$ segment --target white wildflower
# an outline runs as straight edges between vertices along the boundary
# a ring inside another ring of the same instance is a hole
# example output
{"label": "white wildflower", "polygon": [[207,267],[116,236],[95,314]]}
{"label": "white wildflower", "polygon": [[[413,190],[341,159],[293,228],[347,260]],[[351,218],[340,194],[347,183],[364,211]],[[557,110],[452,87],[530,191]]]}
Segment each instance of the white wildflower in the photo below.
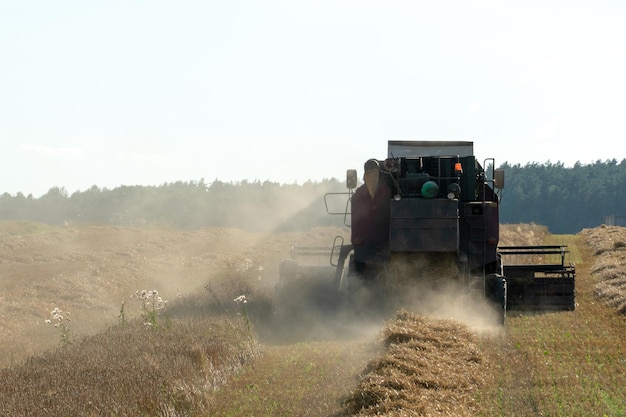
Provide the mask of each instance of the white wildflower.
{"label": "white wildflower", "polygon": [[[63,321],[64,319],[62,312],[59,308],[55,308],[51,311],[50,315],[52,320],[59,322]],[[66,313],[69,314],[69,313],[70,312]]]}
{"label": "white wildflower", "polygon": [[70,343],[69,339],[70,327],[70,321],[69,317],[65,317],[63,314],[67,316],[71,314],[68,312],[63,313],[60,308],[56,307],[50,312],[50,318],[45,320],[45,324],[50,324],[54,323],[54,328],[61,328],[61,341],[63,345]]}
{"label": "white wildflower", "polygon": [[247,302],[246,296],[245,295],[241,295],[234,299],[234,301],[235,303],[240,304],[246,304]]}
{"label": "white wildflower", "polygon": [[139,300],[141,308],[146,312],[150,311],[160,313],[164,310],[168,302],[158,295],[160,293],[156,290],[137,290],[135,294],[131,295],[131,298],[136,298]]}

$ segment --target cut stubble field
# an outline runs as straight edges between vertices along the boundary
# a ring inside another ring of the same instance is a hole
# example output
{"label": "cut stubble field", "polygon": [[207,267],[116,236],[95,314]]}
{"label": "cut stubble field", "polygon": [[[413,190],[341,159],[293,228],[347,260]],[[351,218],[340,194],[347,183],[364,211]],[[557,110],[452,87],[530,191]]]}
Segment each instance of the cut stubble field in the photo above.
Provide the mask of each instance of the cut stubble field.
{"label": "cut stubble field", "polygon": [[[280,333],[280,323],[271,322],[271,297],[279,260],[287,255],[291,245],[328,245],[336,235],[347,231],[323,227],[306,233],[252,234],[233,229],[213,228],[191,231],[151,228],[126,228],[89,225],[53,227],[29,223],[0,223],[0,330],[4,336],[0,345],[1,377],[12,386],[0,388],[0,415],[61,415],[276,416],[420,415],[549,416],[626,416],[626,318],[618,311],[624,292],[626,232],[621,228],[597,228],[566,236],[551,236],[544,227],[533,225],[503,225],[502,244],[567,244],[577,268],[577,308],[574,312],[510,315],[504,328],[487,330],[462,317],[440,317],[404,311],[352,337],[314,336],[293,340]],[[163,314],[131,297],[139,289],[156,289],[168,304]],[[45,323],[55,307],[64,312],[66,329]],[[247,304],[233,302],[239,295],[247,295]]]}

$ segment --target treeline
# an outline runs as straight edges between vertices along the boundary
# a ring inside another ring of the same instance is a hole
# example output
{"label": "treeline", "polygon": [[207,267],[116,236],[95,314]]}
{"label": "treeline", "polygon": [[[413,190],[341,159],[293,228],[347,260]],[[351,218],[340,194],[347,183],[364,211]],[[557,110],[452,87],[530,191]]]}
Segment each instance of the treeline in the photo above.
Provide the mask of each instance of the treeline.
{"label": "treeline", "polygon": [[[0,220],[27,220],[51,224],[78,223],[93,223],[128,226],[163,225],[185,229],[193,229],[208,226],[234,227],[252,231],[286,231],[301,230],[316,226],[343,226],[344,219],[342,215],[328,216],[324,198],[324,193],[342,193],[346,191],[343,180],[327,179],[320,182],[308,182],[301,184],[282,184],[266,181],[225,183],[218,180],[208,183],[203,180],[197,181],[166,183],[159,186],[123,186],[113,189],[94,187],[69,194],[63,187],[54,187],[41,197],[4,194],[0,195]],[[500,223],[535,223],[547,226],[552,233],[576,233],[581,230],[603,224],[607,216],[626,217],[626,158],[619,163],[615,160],[566,167],[561,163],[534,163],[523,165],[501,165],[506,172],[506,180],[501,203]],[[330,212],[344,211],[347,196],[337,194],[328,200]]]}
{"label": "treeline", "polygon": [[505,164],[501,167],[507,172],[501,207],[501,223],[524,223],[533,222],[547,226],[552,233],[576,233],[584,228],[595,227],[604,223],[606,216],[615,216],[622,220],[626,214],[626,158],[619,162],[614,159],[607,161],[597,161],[591,164],[578,163],[571,167],[565,167],[563,163],[526,164],[526,166]]}
{"label": "treeline", "polygon": [[227,183],[217,180],[209,184],[202,180],[198,181],[166,183],[158,186],[122,186],[114,189],[100,188],[95,185],[88,189],[70,194],[62,187],[54,187],[39,198],[19,193],[13,196],[6,193],[0,196],[0,220],[29,220],[48,224],[93,223],[126,226],[158,225],[184,229],[194,229],[208,226],[235,227],[250,231],[280,231],[301,230],[320,225],[343,225],[343,216],[328,216],[322,196],[328,192],[342,192],[346,190],[343,183],[332,178],[318,182],[284,185],[274,182],[246,181]]}

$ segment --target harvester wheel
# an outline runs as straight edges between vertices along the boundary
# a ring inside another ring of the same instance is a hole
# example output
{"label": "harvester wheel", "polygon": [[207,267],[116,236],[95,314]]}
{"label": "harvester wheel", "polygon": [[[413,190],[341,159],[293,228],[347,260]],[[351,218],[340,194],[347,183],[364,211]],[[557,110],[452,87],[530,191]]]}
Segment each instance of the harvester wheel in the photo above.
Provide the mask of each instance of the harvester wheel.
{"label": "harvester wheel", "polygon": [[505,278],[497,274],[490,274],[485,277],[486,296],[488,300],[492,305],[497,315],[498,320],[501,325],[504,325],[506,320],[506,291],[507,291]]}

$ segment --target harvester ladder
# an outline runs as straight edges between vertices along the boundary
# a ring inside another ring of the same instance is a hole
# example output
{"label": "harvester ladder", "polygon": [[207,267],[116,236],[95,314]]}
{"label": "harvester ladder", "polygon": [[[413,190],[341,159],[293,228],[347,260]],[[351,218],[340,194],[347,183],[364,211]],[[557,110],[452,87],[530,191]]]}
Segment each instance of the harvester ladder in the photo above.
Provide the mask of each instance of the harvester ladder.
{"label": "harvester ladder", "polygon": [[[487,255],[487,217],[482,215],[482,222],[479,224],[470,223],[469,236],[470,241],[468,254],[469,258],[468,262],[471,270],[471,259],[481,259],[481,274],[480,281],[477,286],[472,282],[472,278],[470,275],[470,290],[477,291],[482,291],[482,295],[486,295],[486,281],[485,266],[487,262],[486,253]],[[487,161],[491,161],[492,173],[490,178],[485,178],[483,185],[483,187],[488,187],[490,182],[493,186],[494,180],[493,168],[495,170],[495,159],[491,158],[486,158],[483,166],[487,167]],[[481,203],[484,207],[486,204],[486,193],[482,191],[482,199]]]}

